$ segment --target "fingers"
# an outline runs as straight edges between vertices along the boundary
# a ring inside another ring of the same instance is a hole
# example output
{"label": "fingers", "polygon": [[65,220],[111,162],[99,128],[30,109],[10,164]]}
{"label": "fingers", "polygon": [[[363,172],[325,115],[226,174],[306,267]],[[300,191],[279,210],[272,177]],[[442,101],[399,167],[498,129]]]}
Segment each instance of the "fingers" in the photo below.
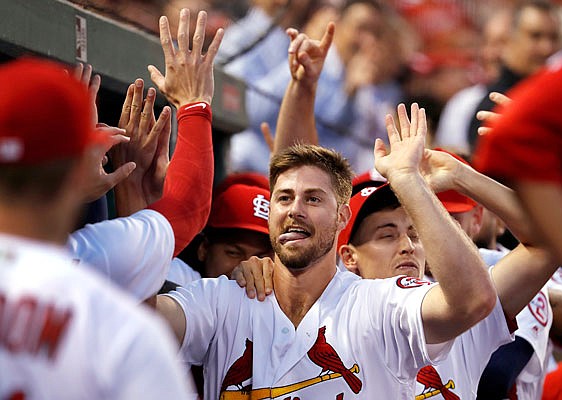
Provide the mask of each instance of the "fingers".
{"label": "fingers", "polygon": [[215,35],[211,43],[208,48],[208,50],[206,56],[205,56],[208,61],[208,62],[213,63],[220,46],[221,43],[224,36],[224,29],[220,28],[219,28],[215,34]]}
{"label": "fingers", "polygon": [[292,40],[289,46],[288,51],[289,54],[297,54],[300,47],[304,41],[309,38],[304,34],[302,33],[299,33],[294,40]]}
{"label": "fingers", "polygon": [[478,111],[476,115],[477,119],[484,122],[488,123],[492,123],[496,121],[499,118],[500,114],[490,111]]}
{"label": "fingers", "polygon": [[147,66],[152,81],[156,86],[162,93],[165,93],[165,78],[161,72],[155,66],[151,65]]}
{"label": "fingers", "polygon": [[207,19],[207,13],[204,11],[200,11],[197,18],[196,27],[193,37],[193,48],[192,50],[195,55],[201,55],[204,41],[205,37],[205,30]]}
{"label": "fingers", "polygon": [[89,89],[90,97],[91,101],[95,102],[99,89],[101,85],[101,79],[100,75],[96,74],[95,74],[91,80],[90,83]]}
{"label": "fingers", "polygon": [[[264,266],[263,273],[264,282],[265,290],[265,296],[270,295],[273,291],[273,277],[274,265],[273,261],[269,258],[265,258],[266,262]],[[259,298],[259,292],[258,294],[258,300]]]}
{"label": "fingers", "polygon": [[189,33],[190,13],[188,9],[183,8],[180,12],[179,22],[178,29],[177,37],[178,47],[180,51],[187,53],[189,52]]}
{"label": "fingers", "polygon": [[143,93],[144,83],[142,79],[136,79],[134,84],[133,99],[132,97],[131,111],[129,120],[129,124],[133,126],[133,132],[129,132],[129,136],[132,133],[136,133],[134,128],[138,126],[141,115],[142,106],[143,98]]}
{"label": "fingers", "polygon": [[386,146],[382,140],[383,139],[377,138],[375,141],[374,150],[374,154],[375,160],[379,159],[387,155],[388,153],[386,147]]}
{"label": "fingers", "polygon": [[411,106],[411,113],[410,111],[411,120],[409,132],[409,136],[413,137],[417,135],[418,131],[418,119],[419,107],[417,103],[412,103]]}
{"label": "fingers", "polygon": [[396,125],[393,116],[389,114],[387,114],[385,118],[385,124],[389,140],[389,142],[391,146],[395,143],[400,141],[400,135],[396,127]]}
{"label": "fingers", "polygon": [[86,64],[83,68],[82,73],[81,80],[83,84],[87,87],[89,86],[91,78],[92,72],[92,67],[90,64]]}
{"label": "fingers", "polygon": [[125,100],[123,104],[121,115],[118,123],[118,127],[123,128],[128,124],[130,118],[131,106],[133,98],[133,94],[135,85],[134,84],[130,84],[127,90],[127,92]]}
{"label": "fingers", "polygon": [[237,267],[235,267],[231,274],[230,279],[236,281],[236,282],[241,288],[246,287],[247,282],[246,281],[242,268],[239,264]]}
{"label": "fingers", "polygon": [[408,118],[406,107],[406,106],[402,103],[398,105],[397,111],[399,120],[400,128],[400,136],[403,140],[404,139],[410,136],[410,122]]}
{"label": "fingers", "polygon": [[491,92],[489,95],[490,100],[491,100],[498,105],[503,105],[511,103],[511,99],[503,94],[498,92]]}
{"label": "fingers", "polygon": [[425,108],[422,108],[418,110],[418,126],[416,131],[416,135],[421,136],[425,138],[427,134],[427,119],[426,115]]}
{"label": "fingers", "polygon": [[299,33],[297,29],[293,28],[289,28],[286,30],[286,34],[289,36],[290,40],[291,41],[292,41],[297,37]]}
{"label": "fingers", "polygon": [[264,138],[265,141],[271,153],[274,149],[274,140],[269,124],[266,122],[262,122],[260,125],[260,129]]}
{"label": "fingers", "polygon": [[478,135],[484,135],[489,134],[492,130],[492,128],[488,127],[479,127],[477,131]]}
{"label": "fingers", "polygon": [[326,54],[330,47],[334,37],[335,29],[335,25],[333,22],[329,22],[322,38],[320,43],[320,47],[324,54]]}
{"label": "fingers", "polygon": [[140,117],[139,130],[141,135],[149,133],[151,128],[154,124],[155,119],[154,114],[154,109],[155,95],[156,93],[154,88],[148,88],[147,94],[142,112],[140,113]]}
{"label": "fingers", "polygon": [[105,183],[106,188],[106,192],[110,190],[129,176],[136,167],[136,164],[133,162],[127,162],[127,163],[118,168],[113,172],[109,174],[105,175],[103,179]]}
{"label": "fingers", "polygon": [[172,64],[175,57],[175,52],[172,38],[170,32],[169,23],[167,17],[163,16],[159,19],[160,35],[160,40],[162,48],[164,53],[166,66]]}
{"label": "fingers", "polygon": [[241,265],[244,276],[244,278],[246,282],[246,287],[245,285],[247,295],[250,299],[254,299],[256,296],[256,291],[254,277],[253,273],[251,271],[251,267],[249,270],[247,263],[251,262],[252,258],[251,258],[245,262]]}

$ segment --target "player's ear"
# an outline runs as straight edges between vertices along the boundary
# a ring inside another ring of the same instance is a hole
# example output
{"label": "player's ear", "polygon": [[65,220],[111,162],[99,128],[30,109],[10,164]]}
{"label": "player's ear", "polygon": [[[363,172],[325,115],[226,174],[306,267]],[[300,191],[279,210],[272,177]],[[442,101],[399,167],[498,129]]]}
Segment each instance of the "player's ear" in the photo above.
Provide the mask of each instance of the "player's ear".
{"label": "player's ear", "polygon": [[351,210],[349,204],[343,204],[339,206],[338,217],[338,231],[342,231],[346,226],[348,223],[351,217]]}
{"label": "player's ear", "polygon": [[209,244],[209,240],[205,235],[203,239],[197,249],[197,257],[200,262],[205,262],[209,248],[210,242]]}
{"label": "player's ear", "polygon": [[344,265],[349,271],[359,275],[358,263],[357,262],[358,254],[353,245],[346,244],[341,246],[338,250],[339,255],[341,260]]}

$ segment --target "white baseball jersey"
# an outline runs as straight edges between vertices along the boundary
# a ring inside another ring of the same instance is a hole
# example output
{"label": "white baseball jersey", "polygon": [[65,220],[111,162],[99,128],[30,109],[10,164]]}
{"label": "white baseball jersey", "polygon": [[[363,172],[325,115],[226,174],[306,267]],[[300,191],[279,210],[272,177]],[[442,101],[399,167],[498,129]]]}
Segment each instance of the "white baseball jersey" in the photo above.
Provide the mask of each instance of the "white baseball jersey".
{"label": "white baseball jersey", "polygon": [[205,368],[205,396],[209,399],[250,399],[268,399],[272,398],[310,400],[323,399],[413,399],[415,376],[420,367],[445,357],[453,341],[437,345],[426,345],[421,315],[421,305],[424,297],[435,284],[404,276],[381,280],[362,280],[353,273],[338,271],[321,296],[307,313],[296,329],[281,309],[274,295],[268,296],[263,303],[249,299],[242,288],[225,277],[214,279],[202,279],[168,294],[181,305],[186,317],[187,328],[181,351],[184,361],[193,364],[203,364]]}
{"label": "white baseball jersey", "polygon": [[499,298],[492,313],[473,327],[456,338],[447,358],[437,366],[426,366],[417,374],[415,400],[423,399],[431,397],[437,400],[448,399],[446,400],[460,399],[464,400],[475,399],[480,377],[492,354],[498,347],[512,340]]}
{"label": "white baseball jersey", "polygon": [[148,209],[144,209],[130,216],[103,221],[95,224],[88,224],[83,228],[71,234],[68,241],[68,247],[74,258],[80,262],[96,270],[139,300],[144,300],[158,292],[166,278],[174,249],[174,233],[167,219],[158,212]]}
{"label": "white baseball jersey", "polygon": [[194,389],[188,387],[176,358],[174,342],[168,329],[159,318],[136,305],[133,300],[92,272],[72,266],[69,255],[62,248],[0,234],[0,399],[127,399],[196,398]]}
{"label": "white baseball jersey", "polygon": [[542,393],[542,389],[547,370],[551,350],[549,344],[549,334],[553,319],[552,310],[549,301],[548,292],[546,285],[521,312],[517,316],[518,329],[514,334],[524,339],[533,347],[534,354],[516,380],[517,392],[517,398],[520,400],[531,400],[540,399]]}
{"label": "white baseball jersey", "polygon": [[173,258],[168,272],[167,279],[168,280],[177,284],[180,286],[186,286],[192,282],[201,279],[200,273],[196,271],[183,261],[177,257]]}
{"label": "white baseball jersey", "polygon": [[[516,317],[518,329],[515,331],[515,335],[524,339],[531,345],[534,351],[533,355],[525,367],[516,379],[517,394],[518,400],[535,400],[541,397],[543,383],[547,371],[547,367],[551,351],[549,345],[549,333],[552,323],[553,315],[548,296],[547,286],[546,285]],[[480,253],[488,265],[493,265],[509,252],[509,249],[499,250],[479,249]]]}

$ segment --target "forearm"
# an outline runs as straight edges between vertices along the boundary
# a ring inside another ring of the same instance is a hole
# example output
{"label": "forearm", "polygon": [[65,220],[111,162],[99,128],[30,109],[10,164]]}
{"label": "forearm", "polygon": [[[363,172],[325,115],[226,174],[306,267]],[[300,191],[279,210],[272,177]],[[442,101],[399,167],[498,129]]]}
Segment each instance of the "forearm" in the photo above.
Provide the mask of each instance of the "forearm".
{"label": "forearm", "polygon": [[293,79],[292,79],[287,87],[279,113],[273,151],[274,154],[296,143],[313,144],[318,144],[318,137],[315,126],[314,107],[316,92],[316,85],[312,86],[305,85]]}
{"label": "forearm", "polygon": [[214,170],[211,123],[212,115],[209,104],[204,107],[199,106],[186,109],[190,105],[183,105],[178,112],[178,137],[175,150],[166,174],[163,198],[149,207],[165,215],[174,230],[175,242],[174,256],[178,254],[204,227],[210,211]]}
{"label": "forearm", "polygon": [[455,184],[460,192],[473,199],[492,212],[502,220],[519,241],[527,245],[533,245],[536,240],[530,229],[530,225],[528,222],[528,217],[514,191],[485,175],[478,172],[469,166],[463,165],[459,168],[459,172],[455,178]]}
{"label": "forearm", "polygon": [[114,189],[116,213],[118,217],[123,217],[128,216],[149,206],[145,200],[145,196],[142,190],[142,183],[138,183],[134,181],[135,177],[128,176],[130,177],[117,185]]}
{"label": "forearm", "polygon": [[[459,315],[470,313],[489,300],[495,302],[495,291],[485,265],[475,246],[470,239],[453,220],[419,174],[415,173],[410,173],[402,176],[399,180],[391,179],[390,183],[401,203],[411,218],[425,249],[427,263],[431,266],[432,272],[440,284],[444,299],[449,308],[448,312],[453,312]],[[490,294],[491,299],[483,294]]]}

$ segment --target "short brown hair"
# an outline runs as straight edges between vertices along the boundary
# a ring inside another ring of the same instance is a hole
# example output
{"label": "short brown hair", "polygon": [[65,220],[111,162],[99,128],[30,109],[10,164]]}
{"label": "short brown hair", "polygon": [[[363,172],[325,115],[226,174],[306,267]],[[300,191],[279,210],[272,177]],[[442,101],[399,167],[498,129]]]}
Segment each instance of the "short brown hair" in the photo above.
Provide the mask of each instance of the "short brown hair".
{"label": "short brown hair", "polygon": [[61,189],[70,172],[76,165],[78,161],[76,158],[66,158],[64,159],[45,162],[40,165],[0,165],[0,202],[19,202],[24,201],[35,202],[39,201],[44,202],[48,201],[57,195]]}
{"label": "short brown hair", "polygon": [[279,176],[283,173],[291,169],[303,166],[313,166],[321,169],[329,175],[334,188],[338,205],[348,203],[352,192],[352,179],[354,174],[347,160],[339,153],[334,150],[315,145],[297,144],[287,148],[281,152],[273,156],[270,161],[270,169],[269,180],[271,194]]}

